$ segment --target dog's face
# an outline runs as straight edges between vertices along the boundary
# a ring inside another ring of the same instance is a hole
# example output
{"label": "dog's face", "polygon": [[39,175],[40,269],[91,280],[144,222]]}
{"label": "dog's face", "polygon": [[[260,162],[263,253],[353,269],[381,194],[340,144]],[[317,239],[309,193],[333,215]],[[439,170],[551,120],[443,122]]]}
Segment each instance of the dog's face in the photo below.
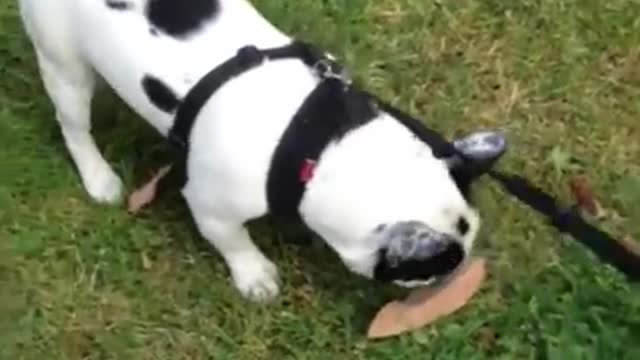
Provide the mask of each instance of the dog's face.
{"label": "dog's face", "polygon": [[[506,149],[506,141],[500,133],[482,132],[455,141],[454,145],[466,158],[466,162],[459,157],[445,159],[449,173],[456,186],[467,202],[467,209],[461,208],[459,212],[445,211],[438,212],[440,219],[427,219],[423,221],[402,221],[391,224],[382,224],[371,234],[372,242],[381,244],[373,271],[373,277],[378,280],[387,282],[391,281],[401,286],[410,287],[429,284],[453,272],[466,258],[477,235],[480,221],[477,213],[468,202],[471,182],[490,168]],[[455,224],[443,230],[438,230],[428,224]]]}
{"label": "dog's face", "polygon": [[[408,141],[398,142],[395,148],[368,149],[376,153],[369,158],[376,158],[375,164],[361,161],[357,171],[342,169],[337,161],[328,165],[334,168],[318,172],[318,177],[326,176],[324,186],[308,190],[322,202],[338,201],[339,205],[325,211],[318,211],[318,219],[307,219],[353,272],[378,280],[409,287],[430,283],[456,270],[469,254],[480,227],[480,216],[468,200],[469,184],[503,154],[506,146],[504,138],[499,133],[478,133],[454,142],[455,147],[465,156],[466,162],[459,158],[435,159],[428,146],[424,152],[419,145]],[[358,147],[357,141],[370,141],[380,134],[394,132],[393,128],[380,124],[362,130],[361,139],[345,139],[345,146]],[[342,149],[340,162],[353,164],[357,156],[357,151],[352,152]],[[331,185],[332,176],[340,179]]]}
{"label": "dog's face", "polygon": [[373,278],[385,282],[393,282],[402,286],[411,287],[430,283],[440,277],[451,273],[464,260],[469,249],[466,249],[465,244],[472,244],[478,224],[477,216],[471,222],[464,217],[459,217],[456,231],[446,232],[435,230],[425,223],[420,221],[402,221],[387,225],[383,224],[370,236],[370,241],[380,244],[373,268]]}
{"label": "dog's face", "polygon": [[497,133],[484,132],[475,134],[455,141],[454,145],[466,158],[466,162],[459,157],[444,159],[451,178],[459,192],[465,199],[465,204],[456,211],[443,207],[441,211],[435,211],[431,217],[420,220],[399,221],[389,224],[381,224],[371,233],[368,241],[379,245],[377,256],[374,260],[373,271],[373,278],[385,282],[393,282],[401,286],[410,287],[429,284],[453,272],[466,258],[477,235],[480,223],[479,216],[468,200],[471,182],[490,168],[506,149],[506,142],[503,136]]}

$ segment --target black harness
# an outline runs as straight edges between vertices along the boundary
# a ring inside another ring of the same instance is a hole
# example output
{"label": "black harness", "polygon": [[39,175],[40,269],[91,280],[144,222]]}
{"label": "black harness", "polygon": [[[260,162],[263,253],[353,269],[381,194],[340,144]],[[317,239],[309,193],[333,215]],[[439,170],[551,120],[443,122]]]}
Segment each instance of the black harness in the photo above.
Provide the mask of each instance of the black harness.
{"label": "black harness", "polygon": [[320,78],[317,87],[308,95],[284,133],[273,155],[267,182],[267,194],[270,213],[275,216],[299,219],[298,207],[303,196],[306,184],[300,173],[306,165],[317,160],[327,145],[341,137],[346,133],[374,119],[381,110],[391,114],[419,138],[430,146],[437,158],[459,157],[463,162],[458,173],[451,174],[462,183],[463,193],[474,178],[485,173],[502,185],[503,189],[547,218],[554,227],[561,232],[569,234],[593,251],[601,260],[614,266],[632,281],[640,281],[640,255],[605,232],[586,222],[574,207],[564,208],[559,205],[555,198],[531,184],[524,177],[491,169],[490,163],[480,169],[455,148],[450,142],[418,120],[352,85],[341,66],[320,51],[300,41],[282,47],[269,49],[258,49],[253,46],[244,47],[234,56],[205,75],[188,93],[177,111],[173,127],[168,136],[170,141],[184,152],[188,152],[190,132],[199,112],[208,99],[227,82],[268,60],[287,59],[298,59],[305,63]]}

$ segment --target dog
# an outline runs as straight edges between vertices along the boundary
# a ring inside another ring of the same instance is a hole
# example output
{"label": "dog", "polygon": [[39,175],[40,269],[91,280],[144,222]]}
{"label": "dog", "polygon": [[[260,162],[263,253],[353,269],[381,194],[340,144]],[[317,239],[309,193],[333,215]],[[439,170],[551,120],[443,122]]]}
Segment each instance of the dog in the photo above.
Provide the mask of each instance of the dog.
{"label": "dog", "polygon": [[[90,107],[97,79],[103,79],[128,106],[162,135],[169,136],[177,110],[187,93],[203,76],[248,45],[263,48],[280,47],[294,40],[269,22],[246,0],[19,0],[19,7],[24,29],[32,43],[43,85],[50,99],[66,145],[88,194],[99,203],[116,203],[122,198],[123,183],[101,154],[90,133]],[[463,163],[454,157],[444,158],[435,156],[432,148],[413,134],[392,113],[381,111],[370,121],[329,142],[313,165],[313,175],[306,183],[297,210],[304,224],[327,243],[353,274],[409,287],[432,282],[454,271],[470,254],[480,226],[480,215],[453,171]],[[190,144],[185,166],[188,179],[181,191],[201,235],[223,256],[235,286],[246,299],[265,303],[278,296],[280,284],[277,268],[254,243],[245,225],[248,221],[270,214],[266,186],[274,152],[300,107],[321,81],[304,62],[294,58],[264,62],[226,83],[202,105],[189,136]],[[468,159],[496,159],[504,150],[504,139],[499,132],[470,133],[453,143]],[[444,271],[424,271],[437,256],[442,261],[444,255],[447,266]],[[377,271],[385,268],[403,271]]]}

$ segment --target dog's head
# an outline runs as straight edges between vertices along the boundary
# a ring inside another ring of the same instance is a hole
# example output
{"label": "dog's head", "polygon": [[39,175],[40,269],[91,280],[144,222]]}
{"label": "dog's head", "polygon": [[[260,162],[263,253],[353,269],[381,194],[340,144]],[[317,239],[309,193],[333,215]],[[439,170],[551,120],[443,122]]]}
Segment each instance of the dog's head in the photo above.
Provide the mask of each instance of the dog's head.
{"label": "dog's head", "polygon": [[[428,145],[411,136],[405,136],[388,118],[375,121],[341,140],[339,144],[327,150],[321,161],[303,202],[302,214],[308,225],[323,237],[352,271],[373,279],[409,287],[432,282],[453,272],[469,255],[480,225],[479,215],[469,199],[470,184],[493,164],[506,150],[505,138],[500,134],[492,132],[476,133],[453,142],[462,157],[436,158]],[[381,146],[383,139],[394,143]]]}
{"label": "dog's head", "polygon": [[[436,219],[401,221],[390,224],[381,224],[371,235],[372,242],[381,244],[373,274],[374,279],[391,282],[408,287],[427,284],[451,273],[462,263],[469,253],[479,228],[479,216],[469,201],[471,183],[490,168],[506,149],[506,140],[501,134],[492,132],[480,132],[454,141],[454,146],[462,155],[444,159],[451,178],[466,201],[466,206],[459,207],[457,212],[443,210],[437,213]],[[450,225],[432,227],[430,223]]]}

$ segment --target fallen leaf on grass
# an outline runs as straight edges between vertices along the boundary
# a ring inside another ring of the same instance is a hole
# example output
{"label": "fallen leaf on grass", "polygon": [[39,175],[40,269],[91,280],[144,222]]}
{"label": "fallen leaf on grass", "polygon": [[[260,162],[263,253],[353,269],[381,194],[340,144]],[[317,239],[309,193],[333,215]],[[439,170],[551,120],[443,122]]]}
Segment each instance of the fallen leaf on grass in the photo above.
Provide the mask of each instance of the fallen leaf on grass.
{"label": "fallen leaf on grass", "polygon": [[156,195],[157,189],[157,185],[162,178],[167,175],[171,168],[171,165],[167,165],[159,170],[149,181],[131,193],[128,198],[128,211],[133,214],[139,212],[143,207],[152,202]]}
{"label": "fallen leaf on grass", "polygon": [[572,178],[569,182],[569,186],[578,205],[594,217],[599,217],[603,215],[603,210],[595,196],[591,187],[586,177],[582,176]]}
{"label": "fallen leaf on grass", "polygon": [[371,339],[393,336],[409,331],[417,329],[429,324],[462,308],[479,289],[485,278],[486,272],[484,259],[475,259],[453,276],[450,282],[439,288],[426,287],[416,289],[403,301],[393,301],[385,305],[376,315],[369,327],[367,337]]}

